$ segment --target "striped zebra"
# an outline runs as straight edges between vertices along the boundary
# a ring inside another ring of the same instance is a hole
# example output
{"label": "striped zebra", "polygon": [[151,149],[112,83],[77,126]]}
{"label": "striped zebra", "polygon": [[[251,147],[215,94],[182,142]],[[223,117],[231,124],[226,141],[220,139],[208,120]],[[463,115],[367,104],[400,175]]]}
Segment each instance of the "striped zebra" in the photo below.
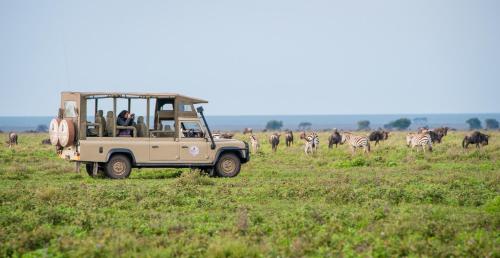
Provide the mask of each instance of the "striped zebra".
{"label": "striped zebra", "polygon": [[260,143],[256,136],[252,134],[251,133],[250,139],[253,153],[257,153],[259,151],[260,147]]}
{"label": "striped zebra", "polygon": [[316,153],[319,146],[319,138],[317,134],[313,132],[313,133],[309,135],[304,138],[305,142],[305,153],[307,156],[310,152],[312,155],[315,151]]}
{"label": "striped zebra", "polygon": [[[432,152],[432,139],[429,133],[408,133],[406,138],[407,142],[407,145],[413,149],[413,148],[420,145],[425,153],[425,147],[428,146],[430,152]],[[418,153],[418,149],[417,147],[417,151]]]}
{"label": "striped zebra", "polygon": [[348,132],[345,132],[341,133],[341,144],[343,144],[346,142],[350,144],[351,150],[354,155],[356,148],[363,148],[365,153],[370,152],[370,143],[368,137],[364,136],[360,136],[354,135]]}

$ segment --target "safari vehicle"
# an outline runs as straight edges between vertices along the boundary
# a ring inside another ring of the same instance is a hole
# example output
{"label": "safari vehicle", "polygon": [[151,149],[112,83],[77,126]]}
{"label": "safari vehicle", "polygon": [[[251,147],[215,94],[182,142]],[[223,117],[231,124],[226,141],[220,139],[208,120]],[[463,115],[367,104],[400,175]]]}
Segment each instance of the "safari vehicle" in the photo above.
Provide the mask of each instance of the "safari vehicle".
{"label": "safari vehicle", "polygon": [[[195,109],[194,104],[209,103],[204,100],[176,94],[164,93],[75,92],[62,92],[58,117],[51,121],[49,129],[51,144],[56,146],[57,153],[61,158],[76,162],[78,172],[80,163],[84,163],[88,174],[95,177],[99,172],[113,179],[128,178],[132,168],[154,167],[169,168],[199,168],[213,176],[232,177],[238,175],[242,164],[250,161],[249,150],[247,142],[231,139],[214,139],[204,117],[202,105]],[[137,116],[135,124],[127,126],[117,125],[117,112],[144,112],[145,116]],[[120,103],[124,111],[117,110]],[[103,113],[107,106],[106,117]]]}

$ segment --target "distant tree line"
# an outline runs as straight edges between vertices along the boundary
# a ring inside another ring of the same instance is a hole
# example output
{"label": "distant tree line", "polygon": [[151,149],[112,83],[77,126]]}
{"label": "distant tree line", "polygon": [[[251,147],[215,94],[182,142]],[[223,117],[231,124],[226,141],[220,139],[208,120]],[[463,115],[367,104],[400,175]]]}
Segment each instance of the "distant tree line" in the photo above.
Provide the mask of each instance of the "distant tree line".
{"label": "distant tree line", "polygon": [[[483,129],[481,121],[477,118],[471,118],[466,121],[466,122],[469,126],[469,129],[472,130]],[[499,129],[500,126],[498,120],[490,118],[489,119],[485,119],[485,129],[493,130],[498,129]]]}
{"label": "distant tree line", "polygon": [[[384,129],[395,130],[407,130],[412,123],[412,120],[405,118],[401,118],[390,122],[384,125]],[[277,130],[281,130],[283,126],[283,121],[275,120],[271,120],[267,122],[265,129],[274,131]],[[480,118],[469,118],[466,122],[469,126],[469,130],[475,130],[483,128]],[[500,124],[498,120],[491,118],[484,120],[485,125],[485,129],[491,130],[495,130],[500,128]],[[361,131],[366,130],[370,130],[370,120],[361,120],[357,122],[358,128]],[[311,129],[312,123],[308,122],[300,122],[298,126],[298,130],[306,130]],[[36,130],[36,132],[47,132],[48,130],[47,125],[39,125]],[[413,122],[418,123],[426,123],[428,118],[422,117],[420,118],[414,118]]]}

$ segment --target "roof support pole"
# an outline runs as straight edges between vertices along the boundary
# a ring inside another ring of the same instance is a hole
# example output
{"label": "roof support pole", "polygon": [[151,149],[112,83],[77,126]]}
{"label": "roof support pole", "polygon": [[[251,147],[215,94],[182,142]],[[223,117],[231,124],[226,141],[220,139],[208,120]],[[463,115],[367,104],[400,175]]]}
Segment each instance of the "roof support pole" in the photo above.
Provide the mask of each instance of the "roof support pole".
{"label": "roof support pole", "polygon": [[148,97],[146,98],[147,102],[147,111],[146,120],[147,118],[146,122],[148,130],[150,129],[150,98]]}
{"label": "roof support pole", "polygon": [[95,107],[94,118],[97,117],[98,109],[98,99],[95,99]]}
{"label": "roof support pole", "polygon": [[113,122],[113,127],[112,136],[115,137],[116,137],[116,121],[117,123],[116,117],[116,113],[117,101],[116,97],[113,97],[113,119],[112,124]]}

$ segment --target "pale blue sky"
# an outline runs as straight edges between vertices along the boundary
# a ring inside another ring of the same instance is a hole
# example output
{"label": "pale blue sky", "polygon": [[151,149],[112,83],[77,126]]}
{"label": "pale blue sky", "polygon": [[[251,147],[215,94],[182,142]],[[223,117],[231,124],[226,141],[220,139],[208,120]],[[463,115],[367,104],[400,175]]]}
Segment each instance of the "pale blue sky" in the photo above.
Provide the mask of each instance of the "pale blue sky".
{"label": "pale blue sky", "polygon": [[0,115],[55,115],[59,102],[59,92],[64,90],[83,91],[126,91],[177,92],[208,99],[207,114],[214,115],[264,114],[355,114],[500,112],[500,0],[415,0],[295,1],[289,0],[275,1],[263,0],[241,1],[92,1],[0,0],[0,86],[1,90]]}

